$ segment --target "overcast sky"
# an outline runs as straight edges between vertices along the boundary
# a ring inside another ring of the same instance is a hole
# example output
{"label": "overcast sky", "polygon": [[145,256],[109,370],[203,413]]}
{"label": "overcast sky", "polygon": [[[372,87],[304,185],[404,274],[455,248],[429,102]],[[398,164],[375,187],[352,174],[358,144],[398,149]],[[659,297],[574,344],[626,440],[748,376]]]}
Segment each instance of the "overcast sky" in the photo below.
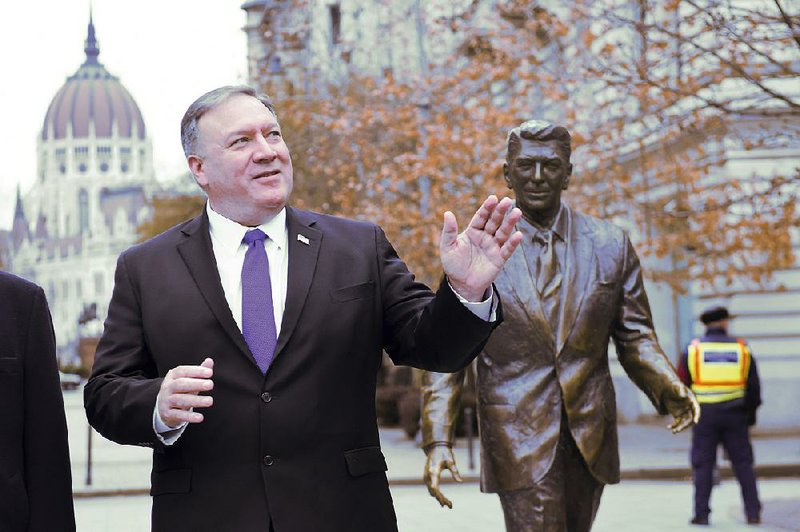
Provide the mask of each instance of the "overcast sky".
{"label": "overcast sky", "polygon": [[[246,82],[246,39],[242,29],[246,13],[240,9],[243,0],[92,0],[93,16],[100,52],[99,61],[126,86],[141,109],[154,151],[156,176],[163,181],[186,169],[179,138],[179,121],[186,108],[198,95],[219,85]],[[48,105],[67,77],[75,72],[85,58],[83,50],[89,15],[89,0],[5,0],[0,8],[0,184],[0,229],[9,228],[12,222],[15,190],[18,182],[24,194],[32,185],[36,171],[36,143]]]}

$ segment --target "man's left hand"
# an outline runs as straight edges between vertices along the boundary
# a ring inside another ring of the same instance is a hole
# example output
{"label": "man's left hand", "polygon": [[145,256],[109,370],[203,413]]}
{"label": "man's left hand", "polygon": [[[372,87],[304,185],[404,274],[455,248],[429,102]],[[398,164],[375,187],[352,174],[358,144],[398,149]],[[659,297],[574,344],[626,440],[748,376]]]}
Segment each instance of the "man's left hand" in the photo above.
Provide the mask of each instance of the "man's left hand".
{"label": "man's left hand", "polygon": [[491,195],[483,203],[473,217],[465,231],[459,234],[455,215],[449,211],[445,212],[440,245],[440,256],[443,269],[453,289],[464,298],[473,302],[483,301],[486,291],[490,287],[522,239],[522,233],[513,229],[521,216],[521,210],[512,207],[513,203],[508,197],[498,201],[497,196]]}

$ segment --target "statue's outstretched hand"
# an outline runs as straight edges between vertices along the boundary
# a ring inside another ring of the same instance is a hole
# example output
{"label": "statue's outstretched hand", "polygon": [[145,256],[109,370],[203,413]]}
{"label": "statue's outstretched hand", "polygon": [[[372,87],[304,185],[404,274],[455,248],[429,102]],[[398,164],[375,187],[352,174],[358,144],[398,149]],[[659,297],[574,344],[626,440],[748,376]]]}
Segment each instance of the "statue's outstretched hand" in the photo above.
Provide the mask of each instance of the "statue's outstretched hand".
{"label": "statue's outstretched hand", "polygon": [[686,386],[681,384],[674,398],[667,399],[666,404],[669,413],[673,416],[674,420],[668,427],[673,433],[678,433],[697,423],[700,418],[700,406],[693,392]]}
{"label": "statue's outstretched hand", "polygon": [[499,199],[492,194],[483,203],[473,216],[467,228],[460,235],[454,214],[450,211],[445,212],[440,243],[440,256],[443,269],[453,289],[467,300],[477,302],[484,299],[484,295],[522,239],[522,233],[513,229],[521,216],[521,210],[512,207],[513,203],[510,198]]}
{"label": "statue's outstretched hand", "polygon": [[444,496],[439,487],[441,474],[445,469],[450,470],[453,479],[462,483],[462,479],[458,471],[451,446],[443,443],[434,444],[430,449],[428,449],[424,473],[424,480],[430,495],[434,497],[439,502],[442,507],[446,506],[452,510],[452,503],[448,498]]}

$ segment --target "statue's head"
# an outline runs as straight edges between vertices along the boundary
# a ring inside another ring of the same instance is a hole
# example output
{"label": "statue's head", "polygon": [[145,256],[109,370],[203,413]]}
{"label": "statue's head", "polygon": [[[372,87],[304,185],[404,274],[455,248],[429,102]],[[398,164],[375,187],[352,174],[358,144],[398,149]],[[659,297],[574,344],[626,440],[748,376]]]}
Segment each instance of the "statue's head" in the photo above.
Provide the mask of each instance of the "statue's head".
{"label": "statue's head", "polygon": [[556,215],[560,206],[561,191],[567,189],[573,166],[569,163],[571,152],[571,136],[566,128],[542,120],[530,120],[509,131],[507,142],[507,158],[504,167],[504,176],[508,187],[514,191],[517,204],[527,220],[541,226],[548,227]]}

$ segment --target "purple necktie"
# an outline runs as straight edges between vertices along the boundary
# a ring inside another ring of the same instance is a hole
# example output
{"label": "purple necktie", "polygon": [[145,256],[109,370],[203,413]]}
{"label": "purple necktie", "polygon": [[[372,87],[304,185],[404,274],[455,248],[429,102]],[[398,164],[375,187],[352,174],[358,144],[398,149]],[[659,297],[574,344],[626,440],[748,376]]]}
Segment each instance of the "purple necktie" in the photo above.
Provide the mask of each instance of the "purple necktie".
{"label": "purple necktie", "polygon": [[258,228],[247,232],[242,241],[248,246],[242,270],[242,333],[262,373],[266,372],[272,360],[277,342],[268,259],[264,245],[266,234]]}

